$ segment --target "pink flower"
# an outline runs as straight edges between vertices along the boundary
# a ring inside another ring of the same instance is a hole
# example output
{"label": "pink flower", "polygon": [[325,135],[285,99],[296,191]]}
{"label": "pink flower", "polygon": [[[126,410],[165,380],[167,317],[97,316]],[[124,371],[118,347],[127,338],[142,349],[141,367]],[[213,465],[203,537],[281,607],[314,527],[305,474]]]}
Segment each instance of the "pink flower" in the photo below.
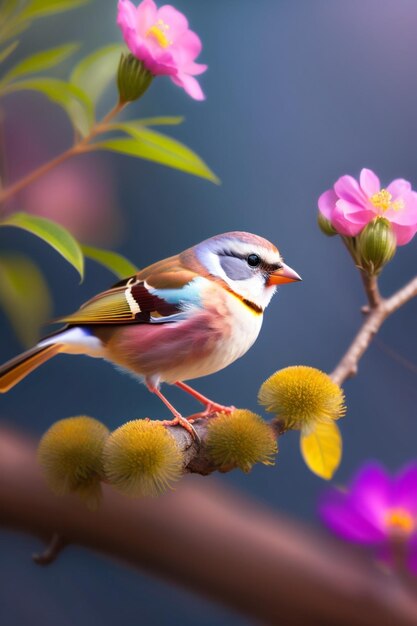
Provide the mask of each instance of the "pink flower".
{"label": "pink flower", "polygon": [[333,188],[328,190],[321,195],[318,202],[320,212],[328,219],[339,234],[352,237],[358,235],[366,225],[376,217],[383,217],[389,221],[396,236],[398,246],[409,242],[417,231],[417,193],[413,191],[409,182],[402,179],[395,179],[385,188],[381,188],[379,179],[374,172],[368,169],[362,169],[359,181],[348,175],[343,176],[337,180]]}
{"label": "pink flower", "polygon": [[373,547],[381,557],[389,561],[393,558],[392,552],[400,545],[404,546],[409,569],[417,575],[417,463],[412,463],[407,466],[394,477],[390,476],[378,463],[366,463],[353,480],[350,487],[347,491],[331,489],[324,493],[321,499],[319,510],[322,520],[333,532],[347,541]]}
{"label": "pink flower", "polygon": [[154,75],[169,75],[172,81],[183,88],[192,98],[202,101],[205,97],[198,81],[193,77],[202,73],[207,69],[206,65],[195,63],[195,59],[201,51],[202,47],[201,41],[197,34],[189,29],[187,18],[172,6],[165,5],[158,9],[153,0],[143,0],[136,8],[130,0],[119,0],[117,22],[121,30],[127,46],[135,57],[142,61],[146,68]]}

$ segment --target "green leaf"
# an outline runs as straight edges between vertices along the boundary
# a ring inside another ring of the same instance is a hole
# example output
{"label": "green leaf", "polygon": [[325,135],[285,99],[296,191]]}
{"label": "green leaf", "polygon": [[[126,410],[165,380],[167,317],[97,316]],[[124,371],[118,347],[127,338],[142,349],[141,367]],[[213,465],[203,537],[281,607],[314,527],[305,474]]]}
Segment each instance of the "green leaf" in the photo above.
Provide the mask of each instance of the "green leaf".
{"label": "green leaf", "polygon": [[100,263],[112,272],[119,278],[122,279],[133,275],[138,271],[137,267],[124,257],[116,252],[101,249],[83,245],[82,250],[85,256]]}
{"label": "green leaf", "polygon": [[40,238],[53,248],[78,271],[82,280],[84,272],[84,259],[82,251],[79,244],[67,230],[53,221],[21,212],[12,214],[0,222],[0,226],[9,226],[23,229]]}
{"label": "green leaf", "polygon": [[96,104],[101,97],[108,86],[113,82],[116,84],[116,80],[118,65],[121,53],[125,47],[121,44],[113,44],[97,50],[80,61],[73,71],[70,78],[70,82],[83,90],[90,98],[92,102]]}
{"label": "green leaf", "polygon": [[0,63],[1,63],[7,59],[13,52],[17,47],[19,45],[19,41],[15,41],[1,51],[0,52]]}
{"label": "green leaf", "polygon": [[6,19],[10,17],[10,15],[14,13],[18,7],[20,3],[19,0],[2,0],[2,3],[0,9],[0,18],[1,22],[6,21]]}
{"label": "green leaf", "polygon": [[180,142],[167,136],[144,127],[139,122],[124,122],[110,125],[108,130],[123,130],[133,138],[119,138],[109,139],[99,143],[91,144],[91,149],[103,149],[141,158],[159,163],[209,180],[217,184],[221,183],[217,176],[213,173],[199,156]]}
{"label": "green leaf", "polygon": [[137,124],[143,126],[149,126],[172,125],[178,125],[184,123],[184,117],[180,116],[160,116],[156,117],[143,118],[130,122],[130,124]]}
{"label": "green leaf", "polygon": [[0,257],[0,305],[8,316],[17,336],[24,346],[29,346],[35,344],[39,338],[41,326],[50,318],[52,306],[49,290],[40,270],[31,260],[22,255],[5,255]]}
{"label": "green leaf", "polygon": [[59,105],[65,110],[74,126],[85,137],[94,122],[94,113],[92,103],[83,91],[74,85],[65,82],[60,80],[49,78],[34,78],[8,84],[2,91],[2,95],[24,90],[33,90],[42,93],[52,101]]}
{"label": "green leaf", "polygon": [[20,34],[29,28],[31,22],[25,21],[21,21],[17,19],[12,19],[3,23],[0,22],[0,42],[4,43],[9,40],[16,38]]}
{"label": "green leaf", "polygon": [[4,42],[16,36],[30,27],[31,21],[57,13],[73,9],[88,3],[91,0],[31,0],[23,3],[15,0],[0,0],[0,42]]}
{"label": "green leaf", "polygon": [[339,428],[334,421],[317,422],[312,431],[305,432],[301,431],[300,445],[303,458],[310,470],[317,475],[324,479],[329,480],[332,478],[335,471],[339,467],[342,455],[342,440]]}
{"label": "green leaf", "polygon": [[75,52],[79,48],[79,44],[74,43],[70,43],[51,49],[37,53],[26,58],[17,64],[5,75],[1,81],[2,84],[8,83],[19,77],[49,69],[59,64]]}
{"label": "green leaf", "polygon": [[27,20],[31,20],[46,16],[71,10],[86,4],[91,0],[31,0],[23,10],[20,15],[21,19]]}

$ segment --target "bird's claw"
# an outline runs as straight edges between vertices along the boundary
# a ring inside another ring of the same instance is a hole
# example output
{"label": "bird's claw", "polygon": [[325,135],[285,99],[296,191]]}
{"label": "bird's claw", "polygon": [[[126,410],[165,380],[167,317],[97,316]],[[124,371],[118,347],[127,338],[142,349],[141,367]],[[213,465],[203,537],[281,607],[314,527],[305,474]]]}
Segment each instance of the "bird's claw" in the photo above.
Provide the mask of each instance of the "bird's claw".
{"label": "bird's claw", "polygon": [[194,442],[199,446],[201,445],[201,440],[196,430],[192,425],[188,419],[180,415],[179,415],[170,420],[166,420],[162,421],[163,426],[170,427],[179,425],[184,428],[188,432],[189,432]]}
{"label": "bird's claw", "polygon": [[221,413],[229,415],[237,409],[233,406],[224,406],[216,403],[212,403],[207,406],[205,410],[191,415],[191,416],[187,417],[187,421],[191,423],[199,419],[206,419],[212,416],[217,413]]}
{"label": "bird's claw", "polygon": [[236,407],[232,406],[224,406],[220,404],[214,403],[209,403],[206,408],[204,412],[203,410],[202,416],[208,416],[214,413],[218,413],[229,414],[233,413],[236,409]]}

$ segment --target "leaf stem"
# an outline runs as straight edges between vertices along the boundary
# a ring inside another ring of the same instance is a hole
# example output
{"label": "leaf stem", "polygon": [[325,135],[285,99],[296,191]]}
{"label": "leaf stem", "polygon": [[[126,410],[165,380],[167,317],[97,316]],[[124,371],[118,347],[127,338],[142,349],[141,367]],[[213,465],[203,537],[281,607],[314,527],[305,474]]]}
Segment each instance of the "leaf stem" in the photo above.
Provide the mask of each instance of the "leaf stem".
{"label": "leaf stem", "polygon": [[97,123],[93,126],[88,135],[79,140],[70,148],[51,160],[31,172],[6,188],[0,191],[0,205],[5,203],[12,197],[33,182],[54,168],[72,157],[85,151],[90,142],[98,135],[106,131],[108,125],[122,110],[127,105],[119,102]]}

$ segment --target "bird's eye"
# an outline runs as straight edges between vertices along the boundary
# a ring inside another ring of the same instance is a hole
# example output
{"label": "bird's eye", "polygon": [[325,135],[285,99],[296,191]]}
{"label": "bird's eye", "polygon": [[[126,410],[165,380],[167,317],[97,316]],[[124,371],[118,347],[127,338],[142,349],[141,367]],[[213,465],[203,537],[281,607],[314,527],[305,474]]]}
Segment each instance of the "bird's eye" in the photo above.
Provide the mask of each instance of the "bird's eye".
{"label": "bird's eye", "polygon": [[249,266],[254,267],[258,267],[261,262],[261,258],[256,254],[250,254],[247,259],[247,262]]}

